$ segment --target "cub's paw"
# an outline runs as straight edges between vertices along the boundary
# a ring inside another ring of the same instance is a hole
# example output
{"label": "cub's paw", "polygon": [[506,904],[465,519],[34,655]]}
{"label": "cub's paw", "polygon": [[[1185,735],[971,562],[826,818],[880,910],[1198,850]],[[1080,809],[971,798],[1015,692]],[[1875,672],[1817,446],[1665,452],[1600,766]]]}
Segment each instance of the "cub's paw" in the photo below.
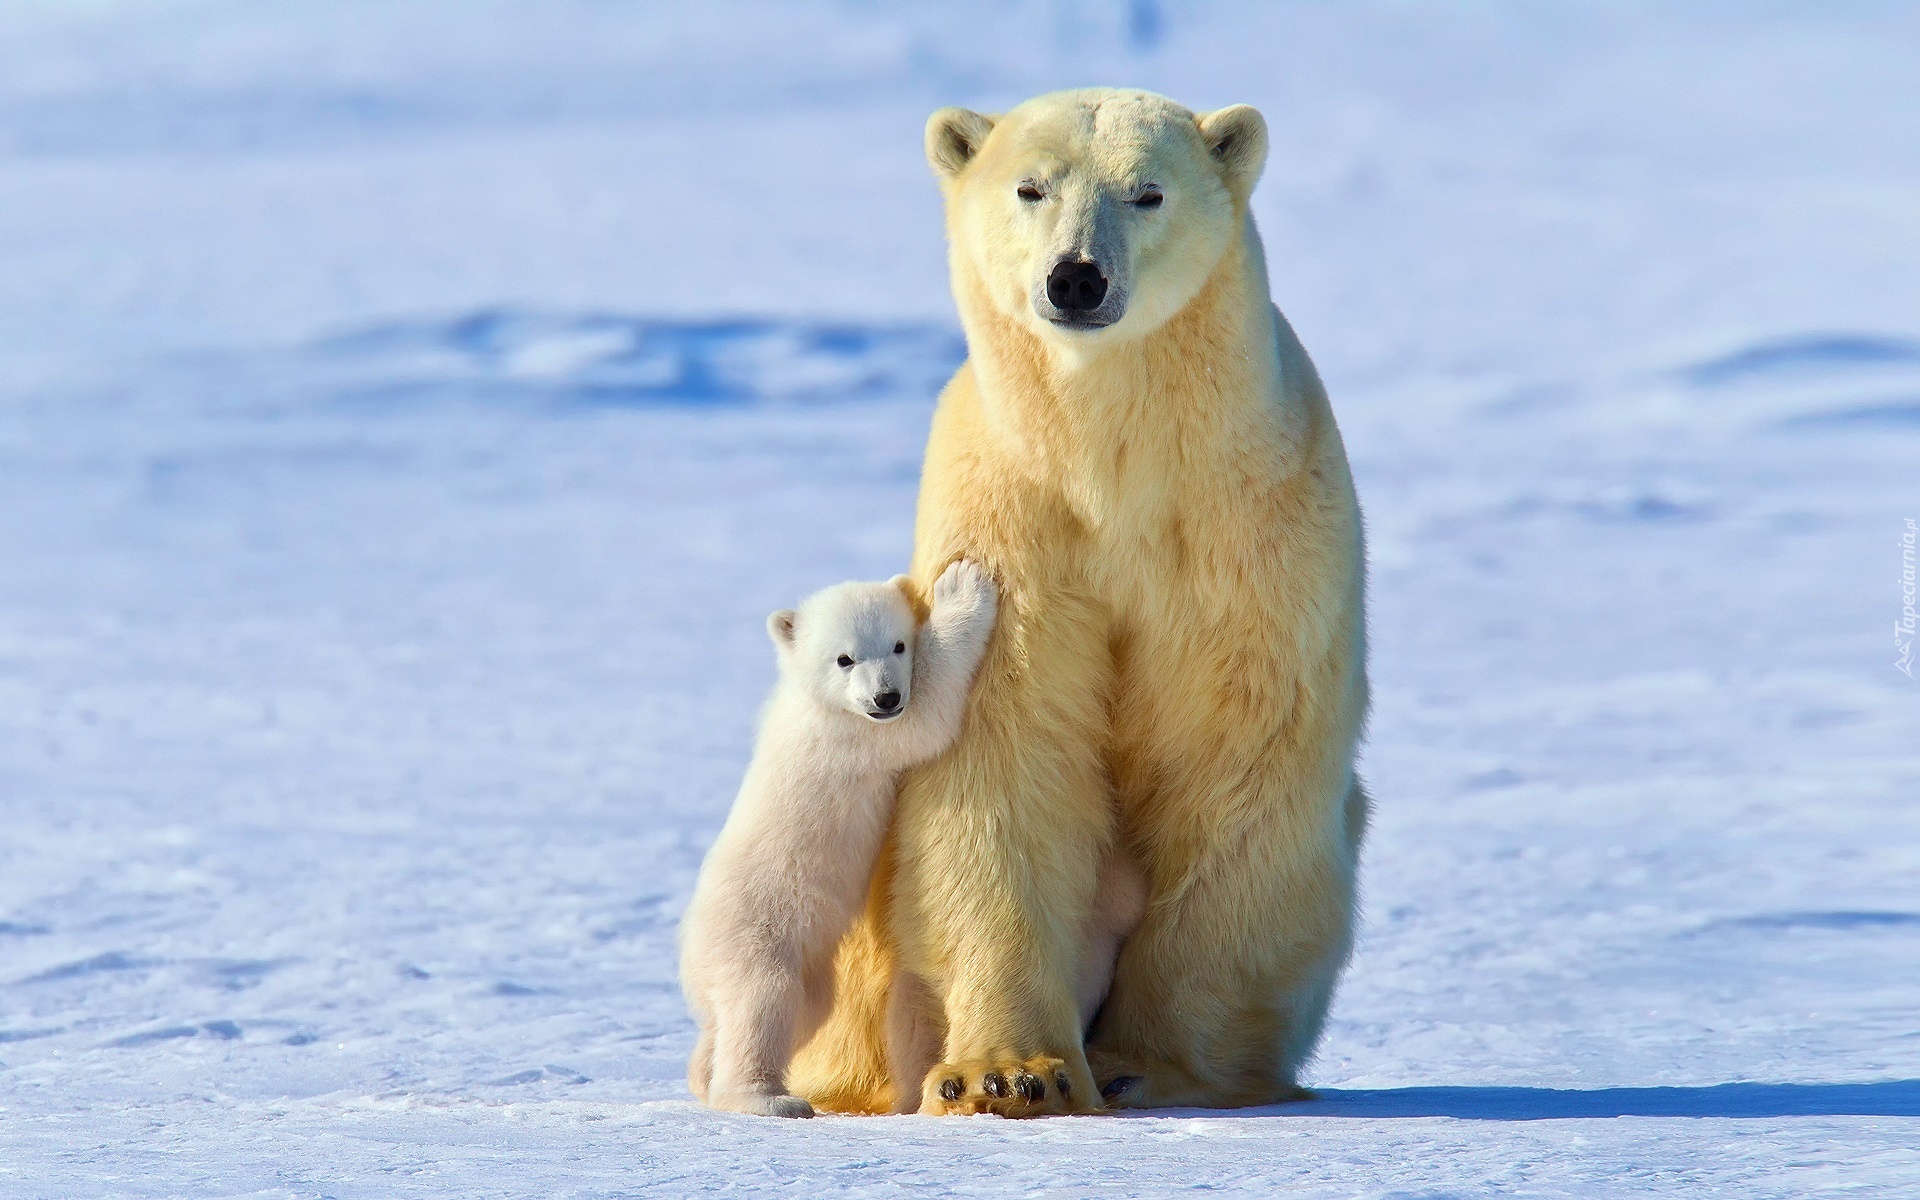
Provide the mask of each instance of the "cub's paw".
{"label": "cub's paw", "polygon": [[1028,1117],[1097,1111],[1099,1107],[1090,1076],[1082,1069],[1078,1071],[1059,1058],[1041,1056],[1020,1060],[1011,1058],[940,1063],[924,1078],[921,1114],[932,1115],[991,1113],[1008,1117]]}
{"label": "cub's paw", "polygon": [[753,1092],[715,1094],[708,1101],[709,1106],[716,1109],[762,1116],[793,1118],[812,1118],[815,1114],[810,1103],[802,1097],[781,1093],[769,1094]]}
{"label": "cub's paw", "polygon": [[998,595],[996,585],[983,567],[971,560],[961,559],[948,566],[935,582],[932,591],[932,603],[935,609],[973,610],[989,618],[996,612]]}

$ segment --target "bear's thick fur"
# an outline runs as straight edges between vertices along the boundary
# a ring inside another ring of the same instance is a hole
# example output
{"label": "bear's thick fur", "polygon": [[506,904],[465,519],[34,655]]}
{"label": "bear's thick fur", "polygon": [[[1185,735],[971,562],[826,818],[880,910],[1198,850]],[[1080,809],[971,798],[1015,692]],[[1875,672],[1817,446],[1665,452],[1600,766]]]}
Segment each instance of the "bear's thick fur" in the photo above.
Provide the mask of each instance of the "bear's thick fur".
{"label": "bear's thick fur", "polygon": [[[945,756],[908,774],[866,915],[839,949],[835,1013],[793,1064],[792,1087],[827,1110],[1030,1115],[1120,1106],[1241,1106],[1288,1098],[1318,1038],[1352,939],[1356,859],[1369,808],[1353,763],[1367,705],[1361,522],[1343,446],[1315,367],[1270,298],[1262,248],[1247,206],[1267,153],[1265,121],[1244,105],[1199,115],[1153,94],[1100,89],[1043,95],[998,118],[950,108],[929,120],[926,148],[947,200],[951,276],[971,355],[941,395],[927,449],[912,574],[924,583],[961,556],[981,562],[1001,584],[1001,611],[960,738]],[[1145,918],[1120,951],[1110,993],[1084,1044],[1074,985],[1098,916],[1100,866],[1116,848],[1143,867],[1150,897]]]}

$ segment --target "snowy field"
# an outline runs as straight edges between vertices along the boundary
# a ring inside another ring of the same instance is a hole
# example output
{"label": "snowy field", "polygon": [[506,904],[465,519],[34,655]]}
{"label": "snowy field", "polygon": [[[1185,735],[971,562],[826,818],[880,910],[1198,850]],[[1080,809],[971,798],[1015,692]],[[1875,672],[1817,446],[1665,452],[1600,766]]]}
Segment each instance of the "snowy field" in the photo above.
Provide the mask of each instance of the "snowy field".
{"label": "snowy field", "polygon": [[[1902,534],[1920,514],[1920,8],[1911,5],[1129,4],[91,3],[15,0],[0,7],[0,1197],[589,1197],[698,1195],[1321,1196],[1920,1196],[1920,685],[1895,668]],[[1251,101],[1269,116],[1274,148],[1257,200],[1279,300],[1328,376],[1370,523],[1376,708],[1365,766],[1380,807],[1364,862],[1365,928],[1311,1081],[1322,1098],[1283,1109],[1041,1121],[729,1118],[693,1106],[681,1078],[693,1032],[674,983],[674,923],[740,774],[772,666],[761,618],[818,585],[902,569],[931,395],[961,355],[920,124],[941,103],[989,108],[1086,82],[1147,85],[1199,108]]]}

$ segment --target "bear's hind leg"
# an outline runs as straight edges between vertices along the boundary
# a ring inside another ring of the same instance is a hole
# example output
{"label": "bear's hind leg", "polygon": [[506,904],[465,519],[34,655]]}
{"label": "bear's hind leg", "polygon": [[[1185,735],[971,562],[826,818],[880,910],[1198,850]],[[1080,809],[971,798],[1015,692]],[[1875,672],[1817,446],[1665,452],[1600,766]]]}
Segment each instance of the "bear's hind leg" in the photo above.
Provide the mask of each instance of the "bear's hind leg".
{"label": "bear's hind leg", "polygon": [[[1139,929],[1122,950],[1110,994],[1090,1039],[1088,1052],[1108,1104],[1121,1107],[1240,1107],[1301,1099],[1297,1075],[1317,1044],[1338,978],[1350,952],[1354,906],[1354,859],[1360,836],[1344,826],[1365,804],[1355,782],[1310,804],[1290,804],[1284,796],[1264,797],[1259,810],[1294,817],[1317,812],[1334,824],[1325,835],[1288,839],[1283,821],[1273,820],[1208,848],[1173,896],[1156,897]],[[1300,855],[1301,843],[1317,851]]]}
{"label": "bear's hind leg", "polygon": [[1148,891],[1145,875],[1125,848],[1117,845],[1110,849],[1102,864],[1086,934],[1082,961],[1075,985],[1083,1032],[1091,1025],[1110,988],[1119,951],[1144,916]]}
{"label": "bear's hind leg", "polygon": [[940,1058],[942,1040],[938,1020],[938,1002],[923,980],[904,971],[898,971],[889,992],[886,1029],[889,1073],[894,1083],[894,1112],[910,1114],[919,1110],[922,1099],[919,1085]]}
{"label": "bear's hind leg", "polygon": [[714,1039],[710,1022],[702,1019],[695,1047],[689,1061],[688,1079],[689,1087],[696,1099],[705,1104],[710,1088],[713,1065],[713,1047]]}

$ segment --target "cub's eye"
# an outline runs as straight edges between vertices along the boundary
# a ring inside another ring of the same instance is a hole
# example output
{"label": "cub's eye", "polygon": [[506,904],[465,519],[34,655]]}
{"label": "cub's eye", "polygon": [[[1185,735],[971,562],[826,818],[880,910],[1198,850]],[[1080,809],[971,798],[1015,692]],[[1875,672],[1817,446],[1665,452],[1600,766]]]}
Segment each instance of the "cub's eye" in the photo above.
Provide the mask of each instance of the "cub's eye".
{"label": "cub's eye", "polygon": [[1044,194],[1038,186],[1031,182],[1024,182],[1017,188],[1017,194],[1021,200],[1030,203],[1037,202],[1044,198]]}
{"label": "cub's eye", "polygon": [[1162,203],[1164,198],[1163,194],[1157,187],[1147,187],[1132,201],[1135,207],[1143,209],[1153,209],[1159,207]]}
{"label": "cub's eye", "polygon": [[892,652],[896,655],[904,654],[905,648],[904,642],[896,642]]}
{"label": "cub's eye", "polygon": [[851,668],[854,664],[854,660],[848,655],[842,654],[837,659],[837,665],[844,669]]}

